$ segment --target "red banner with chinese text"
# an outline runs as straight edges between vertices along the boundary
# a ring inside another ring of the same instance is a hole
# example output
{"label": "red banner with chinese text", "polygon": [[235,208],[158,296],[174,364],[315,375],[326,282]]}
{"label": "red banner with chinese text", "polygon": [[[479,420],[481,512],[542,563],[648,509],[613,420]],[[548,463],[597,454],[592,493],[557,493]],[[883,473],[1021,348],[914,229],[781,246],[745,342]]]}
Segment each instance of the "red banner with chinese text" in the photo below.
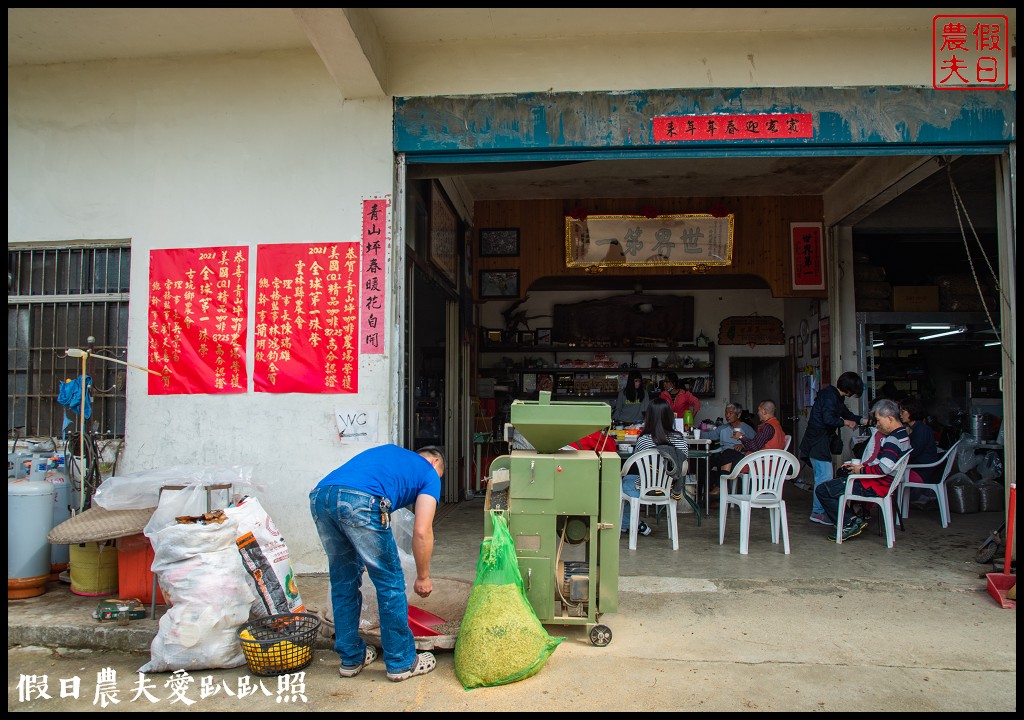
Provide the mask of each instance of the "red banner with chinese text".
{"label": "red banner with chinese text", "polygon": [[791,245],[792,279],[793,289],[800,290],[819,290],[825,288],[823,257],[822,228],[822,223],[791,223]]}
{"label": "red banner with chinese text", "polygon": [[358,388],[358,278],[359,244],[355,242],[261,245],[257,249],[256,295],[255,310],[254,388],[256,392],[355,393]]}
{"label": "red banner with chinese text", "polygon": [[160,373],[160,377],[150,375],[148,389],[150,395],[244,393],[247,389],[245,354],[247,334],[248,266],[249,248],[240,246],[150,250],[148,325],[148,365]]}
{"label": "red banner with chinese text", "polygon": [[808,113],[784,113],[780,114],[666,116],[652,118],[652,129],[655,142],[677,142],[698,141],[808,139],[813,139],[813,116]]}
{"label": "red banner with chinese text", "polygon": [[387,295],[386,274],[386,256],[390,226],[388,214],[391,199],[385,198],[363,200],[360,278],[362,291],[360,321],[360,351],[364,354],[380,354],[384,353],[385,333],[384,323]]}

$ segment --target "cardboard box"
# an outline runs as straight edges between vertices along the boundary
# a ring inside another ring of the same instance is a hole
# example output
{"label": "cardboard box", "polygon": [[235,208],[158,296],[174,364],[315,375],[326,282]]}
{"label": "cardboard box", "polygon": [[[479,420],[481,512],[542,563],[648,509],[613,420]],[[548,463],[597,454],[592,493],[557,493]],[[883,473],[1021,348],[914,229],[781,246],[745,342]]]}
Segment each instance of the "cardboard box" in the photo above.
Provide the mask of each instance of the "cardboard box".
{"label": "cardboard box", "polygon": [[138,598],[100,600],[97,609],[92,615],[101,622],[137,620],[146,618],[146,609]]}
{"label": "cardboard box", "polygon": [[925,286],[893,286],[893,312],[939,312],[939,299],[938,286],[932,285]]}

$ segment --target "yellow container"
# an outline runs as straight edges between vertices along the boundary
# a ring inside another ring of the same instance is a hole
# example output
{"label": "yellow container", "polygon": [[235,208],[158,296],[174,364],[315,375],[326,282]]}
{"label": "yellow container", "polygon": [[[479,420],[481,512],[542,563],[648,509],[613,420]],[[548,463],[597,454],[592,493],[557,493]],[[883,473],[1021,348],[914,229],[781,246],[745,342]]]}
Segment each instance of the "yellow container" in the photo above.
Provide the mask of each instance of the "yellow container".
{"label": "yellow container", "polygon": [[86,596],[103,596],[119,593],[118,553],[113,541],[73,544],[69,545],[71,590],[74,594]]}

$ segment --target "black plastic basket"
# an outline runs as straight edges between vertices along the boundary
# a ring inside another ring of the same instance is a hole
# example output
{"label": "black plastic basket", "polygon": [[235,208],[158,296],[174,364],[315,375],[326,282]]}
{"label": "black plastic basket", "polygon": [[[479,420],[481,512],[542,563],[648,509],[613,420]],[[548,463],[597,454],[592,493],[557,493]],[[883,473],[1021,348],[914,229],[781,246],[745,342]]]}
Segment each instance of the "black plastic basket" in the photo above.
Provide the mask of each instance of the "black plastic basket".
{"label": "black plastic basket", "polygon": [[295,672],[304,668],[312,662],[314,644],[319,632],[321,621],[318,616],[310,613],[287,613],[263,617],[250,622],[240,629],[238,635],[248,667],[254,674],[262,676],[275,676]]}

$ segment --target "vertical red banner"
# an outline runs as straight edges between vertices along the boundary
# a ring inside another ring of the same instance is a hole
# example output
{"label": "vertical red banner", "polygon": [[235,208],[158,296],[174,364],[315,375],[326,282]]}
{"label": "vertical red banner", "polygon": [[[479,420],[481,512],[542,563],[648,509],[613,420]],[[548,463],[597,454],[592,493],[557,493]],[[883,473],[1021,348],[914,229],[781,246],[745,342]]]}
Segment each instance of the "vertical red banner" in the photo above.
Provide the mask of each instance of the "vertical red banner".
{"label": "vertical red banner", "polygon": [[793,289],[802,290],[825,289],[822,232],[822,223],[791,223],[791,256]]}
{"label": "vertical red banner", "polygon": [[358,279],[359,245],[354,242],[262,245],[257,248],[256,297],[255,309],[254,388],[256,392],[355,393],[358,388]]}
{"label": "vertical red banner", "polygon": [[386,334],[384,322],[387,296],[386,271],[386,257],[390,227],[388,213],[390,201],[387,197],[363,200],[360,276],[360,283],[362,291],[360,318],[360,352],[364,354],[383,354]]}
{"label": "vertical red banner", "polygon": [[150,250],[148,361],[149,367],[161,373],[160,377],[149,375],[149,395],[243,393],[248,389],[245,358],[248,288],[249,250],[246,246]]}

